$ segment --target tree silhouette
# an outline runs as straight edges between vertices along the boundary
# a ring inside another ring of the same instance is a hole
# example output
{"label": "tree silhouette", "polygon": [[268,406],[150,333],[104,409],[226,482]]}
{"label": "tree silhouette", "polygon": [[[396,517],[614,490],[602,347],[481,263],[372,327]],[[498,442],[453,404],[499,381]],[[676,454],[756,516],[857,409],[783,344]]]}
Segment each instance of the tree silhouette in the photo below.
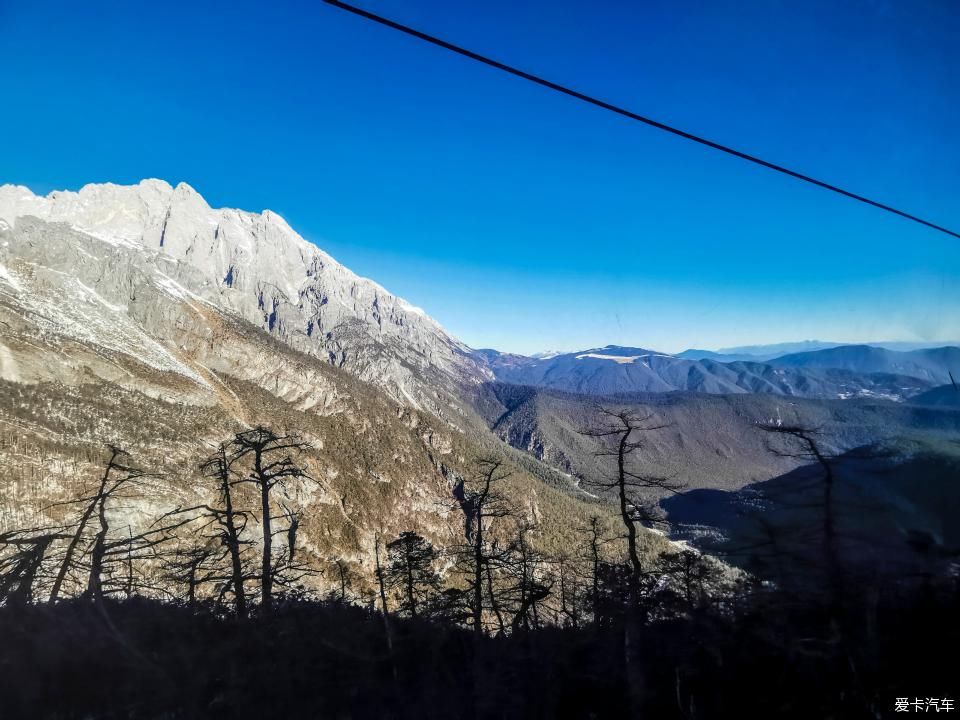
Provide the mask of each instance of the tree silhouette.
{"label": "tree silhouette", "polygon": [[230,576],[229,585],[232,589],[237,613],[241,618],[247,615],[247,601],[244,581],[247,576],[244,548],[250,543],[241,539],[248,520],[248,513],[235,508],[233,500],[233,487],[235,480],[225,444],[221,444],[215,453],[201,464],[200,469],[204,476],[215,481],[220,508],[207,507],[203,508],[216,522],[220,528],[220,539],[228,554],[230,561]]}
{"label": "tree silhouette", "polygon": [[[272,549],[274,533],[272,525],[273,517],[273,505],[271,493],[278,487],[285,490],[292,481],[311,479],[304,468],[297,464],[293,456],[300,454],[311,446],[295,433],[281,435],[260,425],[250,430],[237,433],[229,445],[229,466],[245,461],[249,463],[249,472],[240,480],[254,485],[259,493],[262,534],[262,548],[260,582],[261,586],[261,611],[267,613],[271,611],[273,603],[273,586],[280,567],[275,567]],[[298,518],[287,513],[288,520],[297,520],[289,525],[288,536],[295,542]],[[290,545],[288,549],[290,566],[293,562],[294,548]],[[306,572],[306,568],[297,568],[301,573]]]}
{"label": "tree silhouette", "polygon": [[339,592],[335,595],[331,592],[330,597],[334,597],[338,603],[346,603],[348,599],[348,592],[351,588],[353,576],[348,563],[342,558],[335,558],[333,562],[337,572],[337,579]]}
{"label": "tree silhouette", "polygon": [[[100,603],[107,592],[122,592],[128,597],[141,587],[150,587],[134,575],[135,567],[139,567],[143,560],[155,559],[161,547],[170,541],[175,530],[190,522],[190,518],[164,522],[157,522],[135,533],[129,524],[119,529],[111,527],[110,519],[113,506],[119,501],[136,502],[144,497],[144,482],[160,476],[129,464],[129,454],[116,446],[108,446],[110,454],[96,489],[91,495],[59,503],[54,506],[83,505],[83,510],[72,532],[57,571],[49,597],[53,603],[62,595],[64,582],[72,571],[84,573],[86,579],[76,578],[75,584],[83,587],[82,596]],[[87,529],[94,531],[93,537],[87,545]]]}
{"label": "tree silhouette", "polygon": [[652,524],[662,519],[659,513],[644,495],[651,492],[677,492],[684,486],[670,479],[638,473],[630,469],[629,459],[643,447],[644,434],[668,427],[667,423],[656,421],[652,413],[642,414],[632,410],[601,407],[597,408],[598,420],[595,426],[581,430],[581,434],[607,442],[595,453],[598,457],[615,459],[615,471],[606,478],[591,478],[585,481],[587,485],[602,491],[615,493],[620,517],[626,531],[627,553],[629,562],[628,585],[628,608],[623,637],[623,659],[632,713],[638,713],[643,702],[644,690],[644,677],[641,670],[638,644],[643,622],[641,604],[645,570],[638,548],[638,526]]}
{"label": "tree silhouette", "polygon": [[51,546],[55,541],[72,537],[58,528],[38,528],[29,530],[16,530],[0,533],[0,548],[12,548],[13,552],[0,557],[0,604],[26,604],[32,602],[35,594],[34,587],[40,574],[43,563]]}
{"label": "tree silhouette", "polygon": [[613,442],[595,452],[598,457],[615,459],[616,465],[615,470],[608,478],[589,478],[584,481],[586,485],[605,491],[614,491],[620,518],[626,531],[627,553],[631,568],[630,585],[630,601],[632,606],[639,607],[641,586],[645,570],[638,549],[638,526],[652,524],[662,519],[660,514],[644,495],[650,491],[665,492],[677,492],[684,488],[683,484],[670,479],[636,472],[630,469],[629,458],[644,446],[643,434],[666,428],[669,424],[656,421],[653,414],[641,414],[631,410],[622,410],[598,407],[599,422],[593,427],[581,430],[583,435]]}
{"label": "tree silhouette", "polygon": [[[845,593],[845,572],[840,544],[840,531],[838,524],[840,505],[837,486],[838,478],[835,466],[839,460],[839,456],[825,448],[822,429],[798,423],[788,424],[780,423],[758,425],[760,430],[782,441],[777,444],[771,443],[767,446],[774,454],[808,463],[817,469],[813,489],[820,492],[818,500],[804,497],[798,502],[792,503],[806,510],[812,510],[819,514],[819,533],[820,561],[825,575],[830,604],[838,609]],[[860,459],[881,457],[882,453],[862,451],[856,455]],[[805,485],[801,487],[790,488],[792,492],[803,491],[804,495],[809,488]],[[783,507],[791,504],[781,499],[776,500]]]}
{"label": "tree silhouette", "polygon": [[[454,493],[464,513],[466,544],[455,550],[455,559],[467,584],[466,594],[472,628],[477,636],[484,632],[484,611],[488,606],[496,618],[499,629],[504,630],[506,625],[497,597],[493,575],[496,563],[503,557],[504,551],[495,539],[488,538],[494,521],[512,516],[513,509],[507,497],[500,489],[499,485],[510,476],[502,460],[492,457],[481,457],[474,462],[473,474],[454,488]],[[485,596],[489,599],[488,603],[484,601]]]}
{"label": "tree silhouette", "polygon": [[127,455],[119,447],[109,445],[110,455],[96,491],[91,497],[70,502],[70,504],[84,502],[86,503],[69,542],[52,587],[49,598],[51,602],[56,602],[60,595],[64,581],[73,567],[74,557],[90,521],[108,490],[114,473],[123,471],[123,467],[119,461],[122,456]]}
{"label": "tree silhouette", "polygon": [[502,561],[516,580],[510,596],[513,607],[513,617],[511,621],[511,632],[515,633],[521,629],[527,631],[540,626],[538,607],[552,593],[552,584],[546,580],[545,558],[531,546],[529,536],[535,528],[526,522],[520,522],[516,530],[516,535]]}
{"label": "tree silhouette", "polygon": [[587,526],[581,530],[587,537],[587,542],[584,558],[589,566],[588,574],[590,585],[590,591],[591,609],[594,621],[600,623],[600,582],[601,546],[603,542],[601,531],[600,518],[594,514],[589,520]]}
{"label": "tree silhouette", "polygon": [[398,610],[412,617],[417,617],[421,608],[429,603],[439,587],[439,577],[434,568],[436,553],[432,545],[421,536],[411,531],[406,531],[387,545],[388,564],[384,572],[386,586],[399,592],[400,596]]}
{"label": "tree silhouette", "polygon": [[671,591],[678,596],[685,612],[693,611],[708,602],[715,589],[715,585],[722,577],[722,569],[718,564],[697,551],[686,549],[680,551],[661,554],[657,560],[657,574],[662,578],[671,579]]}

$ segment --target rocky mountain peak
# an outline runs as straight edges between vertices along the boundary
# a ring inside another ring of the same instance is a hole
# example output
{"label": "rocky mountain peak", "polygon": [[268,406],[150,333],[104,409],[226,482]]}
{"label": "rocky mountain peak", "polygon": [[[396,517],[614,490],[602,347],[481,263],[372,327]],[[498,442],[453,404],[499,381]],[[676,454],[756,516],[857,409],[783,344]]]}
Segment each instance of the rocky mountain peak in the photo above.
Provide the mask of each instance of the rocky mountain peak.
{"label": "rocky mountain peak", "polygon": [[[129,264],[154,281],[161,291],[192,297],[250,322],[297,350],[323,358],[387,388],[399,401],[416,404],[435,393],[436,384],[452,390],[459,385],[477,383],[491,376],[464,346],[424,312],[370,280],[360,277],[295,232],[281,216],[268,210],[261,213],[212,208],[194,188],[182,182],[174,187],[162,180],[146,179],[135,185],[89,184],[76,191],[55,191],[41,197],[22,186],[0,185],[0,220],[13,229],[13,244],[3,253],[42,266],[64,253],[64,244],[76,243],[76,230],[118,256],[93,271],[84,257],[65,270],[86,287],[104,294],[105,301],[125,304],[128,298],[116,296],[115,289],[125,284],[110,276]],[[42,243],[17,243],[17,224],[29,215],[50,224],[66,224],[75,234],[44,232]]]}

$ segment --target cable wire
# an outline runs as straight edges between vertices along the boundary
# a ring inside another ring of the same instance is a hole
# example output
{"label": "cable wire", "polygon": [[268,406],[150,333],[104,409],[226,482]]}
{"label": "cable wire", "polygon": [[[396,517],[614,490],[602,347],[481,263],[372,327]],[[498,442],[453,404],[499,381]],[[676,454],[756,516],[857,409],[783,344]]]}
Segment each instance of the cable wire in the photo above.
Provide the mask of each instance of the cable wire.
{"label": "cable wire", "polygon": [[959,239],[960,233],[901,210],[753,155],[666,124],[501,62],[363,9],[338,0],[322,0],[328,4],[476,61],[576,99],[658,129],[789,176],[899,216]]}

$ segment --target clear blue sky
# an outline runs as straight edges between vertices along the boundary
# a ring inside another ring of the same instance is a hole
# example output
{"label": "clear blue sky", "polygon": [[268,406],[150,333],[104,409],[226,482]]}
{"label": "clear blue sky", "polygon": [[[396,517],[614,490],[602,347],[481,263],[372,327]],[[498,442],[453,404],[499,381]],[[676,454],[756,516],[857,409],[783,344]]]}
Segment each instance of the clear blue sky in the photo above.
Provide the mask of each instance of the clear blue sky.
{"label": "clear blue sky", "polygon": [[[668,350],[816,338],[838,341],[960,339],[960,241],[586,106],[325,6],[321,2],[123,3],[0,0],[0,99],[0,182],[24,183],[36,191],[156,177],[193,184],[212,204],[281,212],[297,230],[345,264],[424,308],[466,343],[518,352],[625,344]],[[364,0],[364,6],[537,73],[954,227],[960,224],[960,7],[954,0],[652,1]]]}

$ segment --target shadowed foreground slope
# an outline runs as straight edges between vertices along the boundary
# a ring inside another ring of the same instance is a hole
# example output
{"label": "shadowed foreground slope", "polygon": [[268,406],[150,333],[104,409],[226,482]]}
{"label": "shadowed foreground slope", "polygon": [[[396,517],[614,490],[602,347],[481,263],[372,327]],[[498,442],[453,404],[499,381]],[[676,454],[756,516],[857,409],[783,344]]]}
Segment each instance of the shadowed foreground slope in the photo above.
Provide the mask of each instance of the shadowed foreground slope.
{"label": "shadowed foreground slope", "polygon": [[7,719],[126,718],[572,718],[887,717],[897,696],[956,697],[955,676],[930,648],[931,639],[947,650],[960,642],[955,616],[956,585],[893,589],[880,595],[869,624],[855,622],[856,612],[842,616],[852,630],[843,641],[818,633],[829,613],[822,607],[785,602],[756,588],[716,605],[649,623],[643,630],[642,707],[631,706],[622,671],[621,624],[617,621],[578,629],[549,627],[505,637],[477,637],[458,627],[393,618],[393,654],[386,649],[382,617],[366,609],[334,603],[287,605],[273,616],[239,620],[142,600],[106,604],[101,608],[79,603],[0,609],[0,694]]}

